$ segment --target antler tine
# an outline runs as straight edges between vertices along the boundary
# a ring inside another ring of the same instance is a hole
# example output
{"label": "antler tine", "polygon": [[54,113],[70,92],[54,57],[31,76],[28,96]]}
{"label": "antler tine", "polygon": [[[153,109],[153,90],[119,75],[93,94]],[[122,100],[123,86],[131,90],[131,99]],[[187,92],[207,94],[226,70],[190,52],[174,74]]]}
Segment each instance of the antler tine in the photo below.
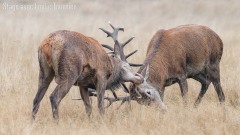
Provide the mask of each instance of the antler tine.
{"label": "antler tine", "polygon": [[109,21],[109,25],[112,27],[113,31],[115,28]]}
{"label": "antler tine", "polygon": [[137,64],[129,63],[130,66],[135,67],[140,67],[144,64]]}
{"label": "antler tine", "polygon": [[136,37],[132,37],[129,39],[124,43],[122,45],[123,48]]}
{"label": "antler tine", "polygon": [[107,36],[107,37],[111,36],[112,37],[111,35],[113,34],[109,32],[102,28],[98,28],[101,30],[108,35]]}
{"label": "antler tine", "polygon": [[107,108],[111,106],[114,101],[113,100],[112,102],[113,98],[110,99],[106,97],[107,98],[103,98],[107,100],[108,100],[109,103],[108,104],[105,108]]}
{"label": "antler tine", "polygon": [[104,108],[107,108],[111,106],[113,102],[115,102],[119,100],[117,97],[117,99],[115,98],[106,97],[103,99],[108,100],[109,104]]}
{"label": "antler tine", "polygon": [[115,92],[114,90],[111,90],[113,95],[116,100],[118,97]]}
{"label": "antler tine", "polygon": [[107,54],[115,54],[114,51],[109,51],[111,52],[107,52]]}
{"label": "antler tine", "polygon": [[108,31],[102,28],[98,28],[107,34],[107,37],[111,36],[113,39],[115,43],[117,40],[118,33],[119,31],[123,31],[124,33],[124,28],[116,28],[111,24],[109,23],[113,30],[113,32],[111,33]]}
{"label": "antler tine", "polygon": [[137,95],[137,98],[142,98],[142,96],[138,90],[136,89],[134,89],[134,91]]}
{"label": "antler tine", "polygon": [[110,51],[114,51],[114,50],[111,46],[104,44],[102,44],[103,47],[109,49]]}
{"label": "antler tine", "polygon": [[127,87],[124,83],[121,83],[121,84],[123,88],[124,92],[129,93],[129,91]]}
{"label": "antler tine", "polygon": [[127,97],[123,100],[122,101],[120,105],[120,106],[124,104],[127,100],[129,102],[134,99],[130,99],[132,98],[129,96]]}
{"label": "antler tine", "polygon": [[[115,45],[114,43],[114,48],[111,47],[107,45],[101,45],[104,47],[112,51],[114,51],[114,54],[118,56],[118,57],[124,61],[126,61],[126,59],[138,51],[135,51],[131,53],[126,56],[124,55],[123,48],[130,42],[135,38],[133,37],[132,37],[126,41],[127,42],[121,44],[120,42],[119,44],[118,37],[118,32],[120,31],[124,31],[124,28],[118,28],[114,27],[109,21],[109,24],[113,30],[113,32],[111,33],[102,28],[99,28],[108,35],[106,36],[109,37],[109,36],[112,37],[113,41],[114,39]],[[140,66],[142,65],[131,64],[134,66]]]}
{"label": "antler tine", "polygon": [[[92,97],[92,96],[97,97],[97,95],[96,92],[95,94],[96,90],[89,88],[88,87],[89,96]],[[72,98],[72,100],[83,100],[80,98]]]}
{"label": "antler tine", "polygon": [[134,51],[129,54],[125,56],[125,59],[129,58],[131,56],[137,52],[139,50],[136,50]]}
{"label": "antler tine", "polygon": [[118,31],[123,31],[124,33],[124,28],[115,28],[109,21],[109,24],[115,32],[115,30]]}
{"label": "antler tine", "polygon": [[106,97],[103,99],[108,100],[109,104],[104,108],[107,108],[111,106],[113,102],[120,101],[122,101],[121,105],[122,104],[127,101],[130,101],[131,100],[130,96],[125,96],[127,97],[118,97],[117,99],[115,98]]}

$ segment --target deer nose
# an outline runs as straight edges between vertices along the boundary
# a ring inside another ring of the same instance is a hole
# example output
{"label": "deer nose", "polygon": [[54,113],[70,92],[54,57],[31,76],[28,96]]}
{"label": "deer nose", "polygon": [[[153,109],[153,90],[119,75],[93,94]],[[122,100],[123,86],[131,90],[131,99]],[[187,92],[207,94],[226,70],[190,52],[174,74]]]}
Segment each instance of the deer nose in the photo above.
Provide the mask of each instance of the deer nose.
{"label": "deer nose", "polygon": [[141,82],[139,84],[143,83],[144,82],[144,78],[141,74],[137,73],[135,73],[135,77],[136,76],[140,77],[141,81],[140,79]]}

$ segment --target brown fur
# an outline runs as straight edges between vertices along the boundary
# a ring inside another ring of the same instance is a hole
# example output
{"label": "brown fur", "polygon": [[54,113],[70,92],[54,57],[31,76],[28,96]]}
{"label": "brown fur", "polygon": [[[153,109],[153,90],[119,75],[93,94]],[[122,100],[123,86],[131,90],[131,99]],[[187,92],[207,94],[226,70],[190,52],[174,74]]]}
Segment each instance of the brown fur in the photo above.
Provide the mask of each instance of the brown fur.
{"label": "brown fur", "polygon": [[212,82],[218,95],[219,99],[221,102],[225,100],[224,94],[221,87],[220,78],[220,72],[219,65],[223,51],[223,44],[221,40],[217,34],[213,31],[207,27],[203,26],[195,25],[185,25],[167,30],[159,30],[153,37],[148,45],[147,56],[144,62],[144,65],[140,68],[138,72],[141,73],[145,70],[148,64],[149,66],[149,77],[147,81],[159,91],[163,101],[164,92],[164,88],[177,82],[179,84],[183,98],[187,95],[188,88],[186,78],[192,78],[200,82],[202,85],[201,91],[195,105],[200,104],[201,99],[205,93],[210,83]]}
{"label": "brown fur", "polygon": [[41,44],[38,51],[38,55],[40,68],[39,79],[39,86],[38,91],[35,98],[33,102],[33,112],[32,116],[34,119],[38,110],[40,102],[42,99],[50,83],[55,76],[55,80],[58,85],[53,92],[50,97],[52,108],[54,118],[58,118],[58,106],[60,102],[68,92],[72,85],[76,85],[80,87],[81,96],[84,102],[86,108],[86,112],[90,115],[92,110],[89,98],[88,88],[92,88],[97,90],[98,94],[98,107],[102,115],[104,112],[103,101],[104,97],[104,93],[106,89],[114,89],[118,87],[124,81],[123,76],[128,73],[132,73],[132,78],[129,77],[127,81],[138,82],[143,81],[137,77],[135,79],[135,73],[123,71],[122,66],[123,62],[119,59],[115,57],[109,56],[107,54],[99,43],[94,39],[90,37],[87,37],[79,33],[70,31],[63,30],[52,33],[48,36]]}

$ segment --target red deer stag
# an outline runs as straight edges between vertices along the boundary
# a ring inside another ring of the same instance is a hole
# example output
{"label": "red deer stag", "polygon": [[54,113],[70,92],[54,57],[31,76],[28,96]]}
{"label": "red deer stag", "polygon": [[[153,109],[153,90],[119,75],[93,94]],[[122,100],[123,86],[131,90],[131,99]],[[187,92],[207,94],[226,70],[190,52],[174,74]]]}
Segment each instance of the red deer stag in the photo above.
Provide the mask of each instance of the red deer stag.
{"label": "red deer stag", "polygon": [[115,43],[113,48],[114,54],[110,56],[106,53],[101,45],[95,39],[88,37],[76,32],[64,30],[58,31],[51,34],[42,42],[38,50],[38,56],[40,68],[39,77],[39,83],[38,90],[33,102],[32,118],[35,119],[35,116],[39,108],[40,103],[50,84],[54,77],[57,84],[55,89],[50,96],[51,103],[53,116],[54,120],[59,118],[58,110],[59,104],[68,92],[72,85],[77,85],[80,89],[81,97],[83,100],[87,114],[89,117],[92,111],[92,107],[89,99],[89,95],[88,88],[92,88],[97,90],[97,96],[98,106],[100,114],[104,114],[104,94],[106,89],[115,89],[119,87],[123,82],[131,82],[135,84],[139,84],[143,82],[143,77],[139,74],[133,72],[130,66],[122,56],[124,56],[123,47],[130,42],[134,38],[130,38],[127,42],[120,44],[117,39],[118,32],[125,30],[122,28],[116,28],[110,24],[114,31],[111,33],[103,29],[102,30],[110,36],[112,37]]}
{"label": "red deer stag", "polygon": [[[131,93],[133,99],[137,100],[140,103],[144,102],[148,104],[152,102],[146,102],[146,99],[143,98],[133,98],[136,97],[136,88],[140,93],[144,90],[150,89],[154,89],[159,92],[162,100],[163,100],[165,87],[177,83],[179,84],[182,96],[185,101],[188,90],[187,78],[192,78],[201,83],[202,87],[198,97],[195,102],[195,106],[197,106],[206,92],[210,84],[213,83],[215,89],[218,95],[219,102],[225,102],[225,97],[221,87],[220,78],[220,70],[219,65],[223,51],[223,45],[222,41],[216,33],[207,27],[203,26],[195,25],[184,25],[178,27],[167,30],[159,30],[153,37],[150,42],[148,46],[146,58],[143,65],[138,72],[145,76],[145,74],[149,72],[149,77],[145,77],[145,81],[141,85],[137,86],[130,84],[129,89]],[[147,96],[150,97],[155,93],[147,92]],[[148,72],[147,68],[149,64],[149,70]],[[145,94],[145,98],[146,98],[146,91]]]}

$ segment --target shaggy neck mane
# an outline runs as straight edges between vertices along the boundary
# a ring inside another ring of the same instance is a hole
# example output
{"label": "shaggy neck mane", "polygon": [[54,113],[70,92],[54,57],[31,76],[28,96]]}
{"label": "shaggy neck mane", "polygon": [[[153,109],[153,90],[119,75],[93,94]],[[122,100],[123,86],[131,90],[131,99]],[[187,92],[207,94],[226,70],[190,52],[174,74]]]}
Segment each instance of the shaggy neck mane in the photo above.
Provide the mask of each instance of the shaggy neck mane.
{"label": "shaggy neck mane", "polygon": [[116,89],[120,87],[122,82],[123,82],[121,70],[121,66],[118,64],[121,64],[111,59],[111,65],[112,67],[111,74],[107,81],[107,89],[115,90]]}
{"label": "shaggy neck mane", "polygon": [[158,31],[157,32],[151,40],[148,47],[147,54],[146,58],[143,64],[138,71],[138,73],[140,73],[141,74],[144,69],[145,71],[148,64],[149,66],[149,64],[155,56],[157,51],[159,50],[160,45],[163,35],[163,34],[165,30],[163,29],[161,29]]}

